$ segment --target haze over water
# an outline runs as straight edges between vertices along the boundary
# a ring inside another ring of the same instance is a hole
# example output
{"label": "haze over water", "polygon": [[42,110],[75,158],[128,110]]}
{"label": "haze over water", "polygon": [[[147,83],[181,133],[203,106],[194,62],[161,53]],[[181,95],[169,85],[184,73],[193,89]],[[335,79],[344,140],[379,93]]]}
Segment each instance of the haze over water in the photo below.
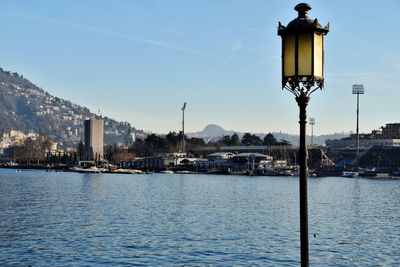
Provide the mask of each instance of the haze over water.
{"label": "haze over water", "polygon": [[[37,171],[19,171],[2,169],[0,175],[0,265],[5,266],[43,265],[47,266],[140,265],[156,266],[199,265],[227,266],[240,265],[271,266],[299,266],[298,177],[264,177],[161,174],[139,175],[52,173]],[[400,262],[400,181],[384,181],[329,177],[325,178],[309,178],[309,208],[310,262],[312,266],[397,266]]]}

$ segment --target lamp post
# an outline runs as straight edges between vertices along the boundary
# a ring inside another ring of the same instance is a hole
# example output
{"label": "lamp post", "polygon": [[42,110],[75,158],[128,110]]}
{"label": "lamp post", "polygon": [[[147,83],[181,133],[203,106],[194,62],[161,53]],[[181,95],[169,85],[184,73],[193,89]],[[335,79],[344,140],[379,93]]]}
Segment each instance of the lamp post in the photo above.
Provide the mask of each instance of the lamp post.
{"label": "lamp post", "polygon": [[313,147],[313,127],[315,124],[315,119],[314,117],[310,117],[309,122],[310,127],[311,125],[311,147]]}
{"label": "lamp post", "polygon": [[311,93],[318,89],[322,89],[324,82],[323,70],[324,58],[324,36],[329,32],[329,24],[323,28],[316,19],[310,19],[306,13],[312,8],[307,3],[300,3],[293,8],[298,12],[298,17],[293,20],[285,27],[279,21],[278,34],[282,39],[282,88],[287,90],[293,94],[299,107],[300,140],[299,157],[299,163],[300,167],[299,178],[300,212],[300,236],[301,258],[301,266],[309,266],[308,237],[308,214],[307,191],[307,157],[306,134],[306,108],[310,98]]}
{"label": "lamp post", "polygon": [[356,111],[357,117],[356,127],[357,141],[356,145],[357,147],[356,162],[356,166],[358,170],[359,158],[359,96],[360,94],[364,94],[364,86],[361,84],[354,84],[352,88],[352,93],[357,95],[357,107]]}

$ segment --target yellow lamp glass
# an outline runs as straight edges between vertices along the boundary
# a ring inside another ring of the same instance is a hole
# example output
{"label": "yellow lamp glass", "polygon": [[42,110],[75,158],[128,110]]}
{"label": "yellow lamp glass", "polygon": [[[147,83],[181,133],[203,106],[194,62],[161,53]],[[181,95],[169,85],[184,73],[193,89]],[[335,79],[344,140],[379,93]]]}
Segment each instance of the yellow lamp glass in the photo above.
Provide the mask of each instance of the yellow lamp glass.
{"label": "yellow lamp glass", "polygon": [[319,78],[323,78],[323,35],[321,34],[314,34],[314,76]]}
{"label": "yellow lamp glass", "polygon": [[288,77],[295,76],[295,50],[296,46],[295,41],[295,35],[288,35],[283,38],[283,75],[284,77]]}
{"label": "yellow lamp glass", "polygon": [[311,33],[304,33],[298,35],[298,75],[301,76],[312,76],[312,42],[313,34]]}

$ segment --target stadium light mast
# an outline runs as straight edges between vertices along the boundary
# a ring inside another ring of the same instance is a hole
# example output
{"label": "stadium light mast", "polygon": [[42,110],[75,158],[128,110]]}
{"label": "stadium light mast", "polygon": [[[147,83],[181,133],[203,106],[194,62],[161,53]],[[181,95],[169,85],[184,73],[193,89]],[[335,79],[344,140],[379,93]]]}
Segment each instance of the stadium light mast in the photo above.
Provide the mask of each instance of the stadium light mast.
{"label": "stadium light mast", "polygon": [[357,106],[356,113],[357,117],[356,124],[356,129],[357,141],[356,145],[357,147],[356,162],[356,166],[358,169],[359,161],[359,96],[360,94],[364,94],[364,88],[363,84],[354,84],[352,88],[352,93],[357,95]]}
{"label": "stadium light mast", "polygon": [[184,122],[184,117],[185,119],[184,115],[186,107],[186,102],[184,102],[182,109],[181,107],[182,113],[182,136],[181,143],[182,153],[185,153],[185,139]]}
{"label": "stadium light mast", "polygon": [[294,95],[299,108],[300,139],[299,158],[299,163],[300,167],[299,178],[300,216],[300,235],[301,267],[309,266],[308,227],[307,172],[307,147],[306,132],[307,118],[306,109],[312,93],[317,90],[323,88],[324,82],[324,37],[329,31],[329,24],[323,28],[316,19],[309,18],[307,12],[312,9],[309,4],[304,3],[300,3],[293,8],[298,12],[298,17],[293,20],[285,27],[279,21],[278,30],[278,34],[282,39],[282,89],[286,89]]}
{"label": "stadium light mast", "polygon": [[309,122],[310,127],[311,125],[311,147],[313,147],[313,127],[315,124],[315,119],[314,117],[310,117]]}

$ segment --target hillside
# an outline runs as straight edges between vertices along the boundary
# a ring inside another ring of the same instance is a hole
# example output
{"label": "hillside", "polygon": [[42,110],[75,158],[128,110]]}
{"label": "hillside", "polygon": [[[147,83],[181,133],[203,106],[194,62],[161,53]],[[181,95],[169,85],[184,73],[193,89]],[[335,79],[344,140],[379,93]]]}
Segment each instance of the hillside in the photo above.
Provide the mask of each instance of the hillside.
{"label": "hillside", "polygon": [[[27,132],[32,131],[45,134],[53,140],[57,141],[62,147],[74,146],[81,140],[83,140],[83,121],[86,119],[96,115],[87,108],[51,95],[22,76],[17,73],[6,71],[0,68],[0,132],[12,129]],[[120,122],[104,116],[105,132],[105,143],[111,145],[117,143],[127,143],[131,138],[131,133],[137,131],[127,122]]]}

